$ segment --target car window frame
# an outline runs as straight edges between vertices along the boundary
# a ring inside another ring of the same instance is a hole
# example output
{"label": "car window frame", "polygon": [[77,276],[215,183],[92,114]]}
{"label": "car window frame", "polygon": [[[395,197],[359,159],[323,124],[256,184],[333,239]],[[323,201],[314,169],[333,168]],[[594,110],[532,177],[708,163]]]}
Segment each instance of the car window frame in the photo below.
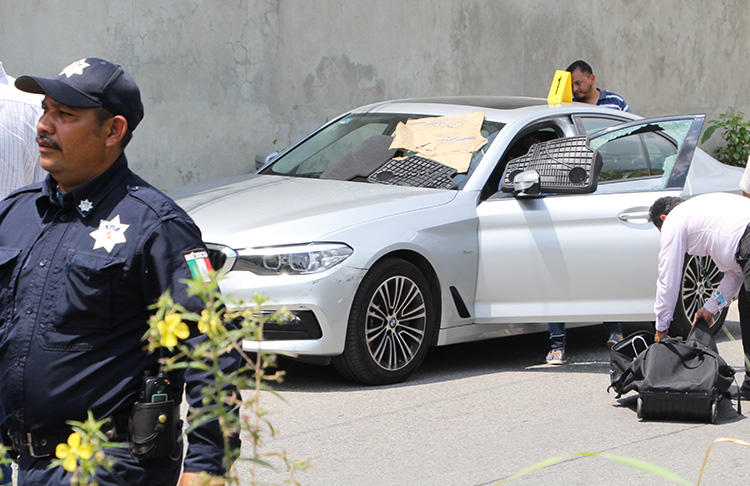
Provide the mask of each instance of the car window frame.
{"label": "car window frame", "polygon": [[571,120],[575,131],[578,135],[587,136],[602,130],[599,130],[588,133],[583,125],[583,121],[581,120],[588,118],[614,120],[616,123],[607,128],[632,121],[634,121],[633,119],[625,116],[619,116],[612,114],[590,113],[575,113],[571,115]]}
{"label": "car window frame", "polygon": [[[694,114],[692,115],[678,115],[635,120],[603,129],[588,136],[588,144],[595,139],[615,131],[631,129],[641,125],[692,119],[692,122],[681,145],[678,140],[679,150],[669,178],[663,188],[657,189],[644,188],[639,191],[669,190],[681,190],[684,186],[706,116],[705,114]],[[604,186],[654,179],[662,176],[658,175],[627,179],[621,179],[599,182],[599,187]],[[642,137],[638,136],[641,142],[641,150],[644,150]],[[633,192],[631,189],[623,192]],[[618,191],[605,191],[609,192],[620,192]]]}

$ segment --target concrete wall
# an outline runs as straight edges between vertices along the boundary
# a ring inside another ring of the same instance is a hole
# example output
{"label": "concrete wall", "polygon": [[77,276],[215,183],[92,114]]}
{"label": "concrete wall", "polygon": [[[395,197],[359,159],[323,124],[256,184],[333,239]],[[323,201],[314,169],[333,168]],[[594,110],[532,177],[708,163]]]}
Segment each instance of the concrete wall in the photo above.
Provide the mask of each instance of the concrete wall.
{"label": "concrete wall", "polygon": [[70,62],[90,55],[118,62],[134,75],[142,90],[146,115],[127,151],[133,168],[160,188],[167,188],[249,171],[256,152],[285,147],[327,120],[353,106],[390,98],[459,94],[496,94],[546,97],[554,69],[564,69],[572,61],[581,57],[593,65],[598,86],[623,94],[633,111],[643,115],[706,112],[711,119],[732,108],[750,114],[750,63],[747,52],[750,41],[750,11],[747,0],[526,0],[124,0],[114,1],[92,0],[0,0],[0,58],[9,74],[54,75]]}

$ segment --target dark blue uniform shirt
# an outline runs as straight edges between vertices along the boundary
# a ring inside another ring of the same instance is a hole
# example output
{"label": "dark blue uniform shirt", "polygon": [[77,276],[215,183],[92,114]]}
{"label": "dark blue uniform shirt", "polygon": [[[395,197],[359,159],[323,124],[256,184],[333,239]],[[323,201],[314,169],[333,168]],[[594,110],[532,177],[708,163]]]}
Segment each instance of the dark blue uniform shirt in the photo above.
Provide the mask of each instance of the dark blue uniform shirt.
{"label": "dark blue uniform shirt", "polygon": [[[192,250],[204,248],[199,231],[187,214],[166,196],[129,170],[124,154],[105,172],[94,180],[62,196],[52,178],[14,192],[0,203],[0,403],[6,415],[6,425],[15,432],[59,433],[69,430],[65,420],[84,420],[88,409],[98,418],[128,413],[140,394],[144,370],[155,369],[156,355],[148,355],[141,340],[147,328],[148,307],[168,288],[176,301],[195,311],[202,307],[197,298],[188,298],[183,280],[191,277],[184,254]],[[188,436],[190,444],[185,461],[185,471],[206,471],[220,473],[223,444],[216,422],[201,426]],[[185,381],[187,401],[195,407],[201,404],[200,386],[212,379],[205,374],[189,370],[184,375],[171,378],[180,388]]]}

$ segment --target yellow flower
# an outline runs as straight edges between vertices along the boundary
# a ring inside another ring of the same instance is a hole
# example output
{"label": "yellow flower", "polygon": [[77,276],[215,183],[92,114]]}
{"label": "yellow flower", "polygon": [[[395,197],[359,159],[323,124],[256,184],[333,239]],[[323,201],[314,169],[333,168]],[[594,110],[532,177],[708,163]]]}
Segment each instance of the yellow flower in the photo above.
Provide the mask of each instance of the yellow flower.
{"label": "yellow flower", "polygon": [[220,325],[220,319],[216,316],[211,316],[207,310],[203,310],[201,313],[201,317],[198,323],[198,328],[201,333],[206,334],[213,335],[217,330]]}
{"label": "yellow flower", "polygon": [[77,465],[77,459],[80,458],[84,460],[90,459],[93,455],[93,450],[90,444],[87,443],[81,444],[82,440],[81,436],[76,432],[72,432],[67,439],[67,444],[61,443],[56,446],[55,453],[56,457],[63,460],[63,468],[68,471],[71,472],[75,470]]}
{"label": "yellow flower", "polygon": [[157,327],[160,335],[160,345],[172,350],[178,343],[177,339],[187,339],[190,334],[188,326],[181,320],[180,314],[174,313],[165,316],[165,318],[157,323]]}

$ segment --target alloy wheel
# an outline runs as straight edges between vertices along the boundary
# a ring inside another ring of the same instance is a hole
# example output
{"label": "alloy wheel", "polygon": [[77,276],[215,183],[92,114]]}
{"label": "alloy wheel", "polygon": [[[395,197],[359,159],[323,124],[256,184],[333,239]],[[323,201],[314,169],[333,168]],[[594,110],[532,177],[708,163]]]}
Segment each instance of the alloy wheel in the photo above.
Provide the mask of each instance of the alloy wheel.
{"label": "alloy wheel", "polygon": [[427,322],[427,313],[424,296],[420,288],[412,279],[402,275],[397,275],[384,280],[374,292],[367,308],[365,332],[367,348],[373,360],[385,370],[392,371],[399,370],[409,364],[423,344]]}

